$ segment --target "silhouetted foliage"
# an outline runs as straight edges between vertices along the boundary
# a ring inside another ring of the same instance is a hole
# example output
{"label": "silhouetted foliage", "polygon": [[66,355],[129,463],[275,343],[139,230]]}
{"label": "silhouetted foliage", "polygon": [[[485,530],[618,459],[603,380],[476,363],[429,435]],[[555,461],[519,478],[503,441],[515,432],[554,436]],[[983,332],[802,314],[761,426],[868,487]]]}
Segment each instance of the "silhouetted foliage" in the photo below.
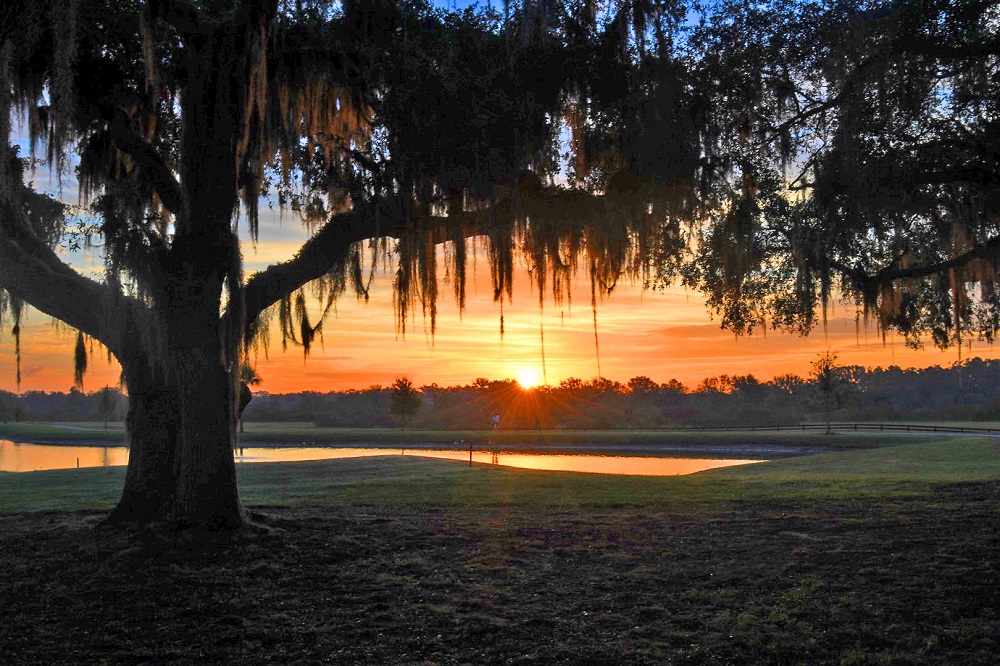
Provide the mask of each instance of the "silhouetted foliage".
{"label": "silhouetted foliage", "polygon": [[390,388],[389,410],[398,420],[403,427],[418,413],[422,403],[421,391],[415,387],[409,377],[400,377],[395,380]]}
{"label": "silhouetted foliage", "polygon": [[97,392],[98,398],[98,402],[96,411],[97,415],[103,422],[106,428],[109,420],[118,416],[123,399],[121,392],[116,389],[106,386]]}
{"label": "silhouetted foliage", "polygon": [[16,421],[20,420],[22,408],[19,403],[17,395],[6,391],[0,391],[0,422],[6,423],[12,421]]}
{"label": "silhouetted foliage", "polygon": [[[992,341],[1000,321],[1000,303],[995,286],[1000,256],[1000,184],[996,158],[1000,144],[1000,31],[995,2],[977,1],[842,0],[830,3],[725,0],[710,10],[693,43],[719,128],[706,152],[729,177],[717,180],[717,196],[729,203],[716,209],[685,278],[705,291],[725,326],[741,332],[772,326],[808,332],[831,299],[843,294],[883,331],[897,330],[918,347],[927,335],[942,348],[973,336]],[[736,136],[725,126],[731,117],[740,120]]]}
{"label": "silhouetted foliage", "polygon": [[[595,390],[590,382],[572,378],[555,387],[520,388],[515,382],[478,379],[467,386],[424,387],[425,405],[413,427],[456,429],[487,429],[491,413],[502,412],[504,429],[565,428],[632,428],[681,426],[758,425],[780,425],[825,420],[827,415],[816,379],[785,374],[763,382],[752,375],[712,377],[700,383],[697,389],[688,391],[676,379],[660,384],[641,376],[612,391]],[[1000,417],[1000,361],[973,358],[946,368],[935,366],[922,369],[872,368],[833,365],[838,377],[835,399],[837,420],[933,420],[937,419],[994,420]],[[326,395],[338,405],[337,414],[366,413],[366,419],[353,419],[350,424],[340,422],[338,416],[320,416],[317,424],[386,427],[387,404],[379,397],[385,390],[376,388]],[[287,411],[271,410],[259,413],[251,410],[252,420],[310,420],[310,415],[297,410],[297,395],[263,397],[273,404],[288,404]],[[629,385],[641,387],[638,391],[628,390]]]}
{"label": "silhouetted foliage", "polygon": [[811,364],[812,368],[810,375],[814,391],[814,395],[825,418],[828,435],[831,431],[831,415],[845,403],[845,389],[848,385],[850,380],[847,370],[838,364],[838,353],[828,351],[820,354]]}

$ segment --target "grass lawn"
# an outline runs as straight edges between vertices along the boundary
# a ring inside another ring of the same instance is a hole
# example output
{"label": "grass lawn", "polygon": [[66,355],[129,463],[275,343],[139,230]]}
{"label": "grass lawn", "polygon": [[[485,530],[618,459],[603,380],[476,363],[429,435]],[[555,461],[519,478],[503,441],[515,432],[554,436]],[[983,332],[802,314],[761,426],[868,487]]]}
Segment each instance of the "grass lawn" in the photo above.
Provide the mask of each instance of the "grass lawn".
{"label": "grass lawn", "polygon": [[498,469],[446,461],[388,457],[317,462],[246,465],[238,467],[244,500],[264,527],[235,536],[208,539],[182,534],[123,534],[93,528],[121,491],[122,469],[90,469],[0,475],[0,609],[0,663],[371,663],[639,663],[994,664],[1000,644],[1000,450],[995,439],[886,436],[882,446],[858,448],[670,478],[624,477]]}

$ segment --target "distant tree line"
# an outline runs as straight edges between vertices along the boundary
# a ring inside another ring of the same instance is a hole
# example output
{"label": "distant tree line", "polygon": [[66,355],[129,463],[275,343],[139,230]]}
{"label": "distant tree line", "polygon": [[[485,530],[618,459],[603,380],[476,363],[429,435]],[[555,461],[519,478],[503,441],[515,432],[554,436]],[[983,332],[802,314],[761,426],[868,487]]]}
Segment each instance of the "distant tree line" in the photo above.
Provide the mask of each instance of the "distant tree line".
{"label": "distant tree line", "polygon": [[[500,413],[504,429],[667,427],[677,425],[768,425],[825,420],[828,416],[837,420],[940,419],[989,420],[1000,418],[1000,360],[971,359],[945,367],[935,366],[923,369],[873,368],[825,363],[821,355],[808,378],[790,374],[763,381],[752,375],[720,375],[702,380],[695,388],[672,379],[662,384],[642,375],[623,383],[603,378],[588,381],[571,377],[557,385],[524,390],[515,381],[480,378],[465,386],[441,387],[435,384],[420,387],[419,408],[405,416],[407,426],[419,428],[488,428],[491,414]],[[393,410],[394,387],[373,386],[367,389],[325,393],[257,394],[245,413],[247,421],[307,421],[330,427],[399,427],[405,419]]]}
{"label": "distant tree line", "polygon": [[127,410],[127,398],[118,387],[107,387],[88,393],[79,390],[75,387],[71,387],[68,393],[36,391],[28,391],[18,394],[6,391],[0,391],[0,422],[21,421],[58,421],[105,422],[122,420]]}
{"label": "distant tree line", "polygon": [[[477,379],[465,386],[441,387],[435,384],[417,387],[403,377],[391,386],[322,393],[313,391],[289,394],[256,393],[244,415],[246,422],[298,421],[333,427],[400,427],[454,429],[489,428],[491,414],[499,413],[503,429],[647,428],[677,426],[770,425],[833,420],[991,420],[1000,419],[1000,360],[970,359],[947,367],[933,366],[925,369],[871,368],[831,363],[834,359],[819,357],[809,377],[785,374],[764,382],[753,375],[720,375],[706,378],[692,388],[672,379],[662,384],[642,375],[623,383],[599,377],[588,381],[571,377],[557,385],[523,390],[515,380]],[[121,420],[127,401],[119,389],[107,387],[87,394],[72,387],[68,393],[31,391],[19,395],[0,390],[0,421],[88,421]],[[408,390],[400,392],[401,380]]]}

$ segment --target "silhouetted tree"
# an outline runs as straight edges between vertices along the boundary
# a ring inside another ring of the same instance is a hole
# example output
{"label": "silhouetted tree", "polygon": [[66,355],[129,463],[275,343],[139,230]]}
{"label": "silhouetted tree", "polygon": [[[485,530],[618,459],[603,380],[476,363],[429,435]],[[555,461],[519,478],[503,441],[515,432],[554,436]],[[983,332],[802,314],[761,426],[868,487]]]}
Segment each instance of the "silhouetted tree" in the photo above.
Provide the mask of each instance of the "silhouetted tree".
{"label": "silhouetted tree", "polygon": [[[465,305],[466,239],[481,236],[487,246],[495,298],[510,297],[515,255],[532,264],[538,289],[563,293],[580,256],[597,294],[624,276],[640,277],[654,257],[668,256],[683,234],[676,221],[696,208],[692,172],[698,169],[699,142],[693,127],[687,74],[675,35],[685,12],[621,3],[602,13],[569,11],[571,3],[513,4],[503,18],[489,9],[447,13],[422,2],[250,0],[82,0],[65,5],[49,0],[11,0],[0,11],[0,316],[12,323],[17,348],[26,303],[78,329],[84,352],[97,340],[121,362],[129,403],[125,434],[132,449],[123,494],[109,521],[233,527],[243,522],[232,456],[241,390],[240,367],[248,349],[273,321],[285,341],[308,352],[324,321],[309,310],[304,286],[313,283],[323,317],[347,287],[367,298],[366,272],[387,254],[394,258],[396,323],[403,332],[417,303],[435,330],[438,292],[436,246],[449,242],[455,299]],[[79,184],[106,257],[105,277],[99,282],[76,272],[53,249],[66,232],[61,203],[36,193],[25,179],[26,163],[12,142],[13,113],[27,117],[31,143],[45,142],[50,168],[62,169],[77,151]],[[264,194],[300,214],[315,232],[294,257],[244,279],[238,221],[256,238],[260,197]],[[549,185],[560,164],[559,134],[567,126],[573,134],[573,180],[580,188]],[[75,359],[82,373],[86,352]]]}
{"label": "silhouetted tree", "polygon": [[831,414],[842,405],[844,397],[844,387],[849,383],[843,372],[843,368],[838,363],[838,354],[830,351],[819,354],[811,364],[812,369],[810,374],[816,393],[817,401],[823,412],[826,424],[826,433],[831,434]]}
{"label": "silhouetted tree", "polygon": [[642,400],[649,399],[655,396],[659,391],[659,385],[646,376],[637,376],[630,379],[627,383],[629,393]]}
{"label": "silhouetted tree", "polygon": [[390,412],[399,420],[401,427],[409,423],[419,410],[422,403],[422,398],[420,390],[416,388],[408,377],[400,377],[395,380],[391,386],[391,390],[389,406]]}
{"label": "silhouetted tree", "polygon": [[97,414],[103,421],[105,429],[107,428],[110,417],[117,415],[118,405],[118,401],[121,396],[120,392],[105,385],[98,393],[99,398],[97,408]]}
{"label": "silhouetted tree", "polygon": [[0,391],[0,422],[6,423],[12,420],[16,421],[19,420],[20,413],[17,396],[15,394],[5,391]]}
{"label": "silhouetted tree", "polygon": [[783,374],[775,377],[770,383],[780,394],[790,397],[801,391],[805,382],[801,377],[793,374]]}

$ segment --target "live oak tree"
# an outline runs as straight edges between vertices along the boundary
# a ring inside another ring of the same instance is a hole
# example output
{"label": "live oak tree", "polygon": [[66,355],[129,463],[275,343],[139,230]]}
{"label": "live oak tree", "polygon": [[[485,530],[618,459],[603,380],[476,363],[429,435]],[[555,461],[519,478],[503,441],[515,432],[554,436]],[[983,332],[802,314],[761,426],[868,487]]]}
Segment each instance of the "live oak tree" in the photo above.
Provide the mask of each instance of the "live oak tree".
{"label": "live oak tree", "polygon": [[[415,2],[288,0],[13,0],[0,9],[0,308],[18,343],[26,304],[79,330],[77,370],[82,373],[89,346],[98,341],[120,362],[129,404],[125,431],[131,454],[122,495],[109,522],[237,527],[243,523],[232,452],[240,401],[240,370],[250,348],[278,326],[283,341],[309,350],[336,298],[349,289],[366,299],[369,270],[388,257],[392,259],[397,325],[404,331],[417,306],[434,329],[438,284],[438,248],[443,245],[456,300],[463,306],[468,245],[477,242],[489,259],[495,299],[510,298],[515,257],[528,263],[538,292],[567,296],[571,273],[582,269],[590,279],[592,305],[622,277],[637,279],[672,261],[700,204],[698,174],[703,165],[697,103],[681,47],[685,10],[681,2],[505,3],[503,16],[489,9],[449,13]],[[254,243],[262,197],[299,215],[313,232],[295,256],[248,277],[243,274],[241,224]],[[48,166],[61,173],[73,168],[87,212],[85,229],[68,237],[62,203],[36,193],[30,183],[30,160],[13,145],[12,119],[24,117],[32,145],[42,145]],[[103,248],[104,273],[86,276],[63,261],[57,244],[89,241]],[[570,136],[568,166],[563,166],[563,136]]]}

